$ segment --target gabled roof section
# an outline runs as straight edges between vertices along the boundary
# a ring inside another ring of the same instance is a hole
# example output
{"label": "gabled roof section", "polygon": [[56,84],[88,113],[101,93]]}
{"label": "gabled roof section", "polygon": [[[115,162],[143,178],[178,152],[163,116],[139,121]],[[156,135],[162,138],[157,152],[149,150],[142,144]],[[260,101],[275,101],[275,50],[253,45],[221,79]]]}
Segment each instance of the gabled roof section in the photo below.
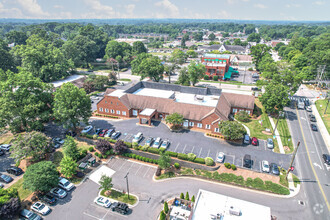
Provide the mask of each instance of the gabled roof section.
{"label": "gabled roof section", "polygon": [[231,51],[244,51],[247,49],[245,47],[238,45],[225,45],[224,43],[223,47],[224,46],[226,50]]}
{"label": "gabled roof section", "polygon": [[247,95],[228,93],[222,93],[221,98],[220,96],[219,103],[222,96],[224,96],[226,100],[227,100],[231,107],[245,108],[250,109],[254,109],[254,105],[255,97],[251,95]]}

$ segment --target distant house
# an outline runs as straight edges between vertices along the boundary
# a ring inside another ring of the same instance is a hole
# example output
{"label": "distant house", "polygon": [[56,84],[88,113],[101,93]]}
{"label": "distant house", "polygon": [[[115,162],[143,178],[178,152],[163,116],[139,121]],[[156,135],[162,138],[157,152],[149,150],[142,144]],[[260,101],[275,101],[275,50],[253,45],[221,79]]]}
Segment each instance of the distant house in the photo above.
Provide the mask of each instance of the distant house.
{"label": "distant house", "polygon": [[253,61],[252,56],[248,55],[235,54],[231,54],[233,55],[230,55],[230,60],[232,65],[239,65],[244,63],[245,64],[252,64]]}
{"label": "distant house", "polygon": [[228,45],[224,44],[220,46],[219,50],[220,52],[229,51],[232,53],[237,54],[247,54],[245,55],[249,54],[250,51],[248,46],[244,47],[245,46],[235,45]]}
{"label": "distant house", "polygon": [[219,50],[220,46],[220,44],[215,44],[213,45],[208,45],[200,46],[197,48],[197,52],[204,53],[209,53],[215,50]]}

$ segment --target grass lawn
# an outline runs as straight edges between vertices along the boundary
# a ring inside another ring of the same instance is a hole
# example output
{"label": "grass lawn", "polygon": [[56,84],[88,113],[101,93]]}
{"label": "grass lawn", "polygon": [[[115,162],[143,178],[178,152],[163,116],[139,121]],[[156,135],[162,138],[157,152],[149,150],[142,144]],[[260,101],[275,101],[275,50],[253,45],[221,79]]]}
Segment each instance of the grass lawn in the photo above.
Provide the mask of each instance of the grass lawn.
{"label": "grass lawn", "polygon": [[159,179],[157,180],[162,179],[163,179],[175,177],[175,174],[172,172],[166,172],[166,173],[159,175],[161,176],[156,177],[156,179]]}
{"label": "grass lawn", "polygon": [[130,205],[134,205],[137,201],[137,197],[136,197],[132,195],[131,194],[129,199],[128,200],[128,196],[127,194],[123,194],[122,192],[117,191],[113,189],[112,189],[110,194],[109,196],[105,195],[105,190],[103,190],[101,191],[101,195],[118,201],[130,204]]}
{"label": "grass lawn", "polygon": [[328,106],[326,113],[327,114],[324,114],[326,106],[327,106],[327,102],[329,101],[325,100],[317,100],[315,103],[317,109],[327,129],[328,133],[330,133],[330,106]]}
{"label": "grass lawn", "polygon": [[32,191],[24,189],[23,186],[23,177],[11,186],[8,188],[16,188],[18,192],[20,199],[23,200],[27,198],[28,196],[32,194]]}
{"label": "grass lawn", "polygon": [[78,150],[79,148],[82,152],[82,150],[87,150],[87,152],[89,148],[94,146],[88,144],[84,142],[82,142],[75,140],[75,141],[77,144]]}
{"label": "grass lawn", "polygon": [[243,84],[242,82],[236,81],[221,81],[205,80],[200,80],[200,82],[213,83],[229,84],[236,85],[241,85],[254,86],[251,84]]}
{"label": "grass lawn", "polygon": [[294,186],[297,187],[297,184],[300,184],[300,180],[299,179],[296,175],[292,174],[293,179],[294,183]]}
{"label": "grass lawn", "polygon": [[126,78],[122,78],[117,81],[131,81],[131,79]]}
{"label": "grass lawn", "polygon": [[288,151],[284,151],[287,153],[292,153],[294,149],[293,146],[292,139],[288,126],[287,122],[285,118],[280,118],[277,126],[283,146],[287,146],[291,149]]}

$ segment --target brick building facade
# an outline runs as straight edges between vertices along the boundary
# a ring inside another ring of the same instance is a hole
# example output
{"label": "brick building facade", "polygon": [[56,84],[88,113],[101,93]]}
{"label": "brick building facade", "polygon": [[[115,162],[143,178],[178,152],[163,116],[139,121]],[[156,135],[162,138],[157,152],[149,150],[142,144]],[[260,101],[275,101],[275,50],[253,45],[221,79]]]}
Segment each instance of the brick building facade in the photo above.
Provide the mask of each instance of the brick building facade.
{"label": "brick building facade", "polygon": [[205,74],[209,76],[219,76],[219,79],[223,79],[226,72],[228,72],[230,64],[230,57],[229,55],[213,54],[205,54],[202,58],[202,63],[205,65],[206,69],[206,73]]}

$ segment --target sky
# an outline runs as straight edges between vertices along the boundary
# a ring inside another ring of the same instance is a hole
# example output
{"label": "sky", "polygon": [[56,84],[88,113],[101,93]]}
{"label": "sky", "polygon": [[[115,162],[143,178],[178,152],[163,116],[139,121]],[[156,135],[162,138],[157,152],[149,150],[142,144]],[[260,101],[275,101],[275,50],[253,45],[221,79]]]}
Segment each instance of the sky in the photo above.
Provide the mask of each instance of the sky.
{"label": "sky", "polygon": [[302,21],[330,21],[330,0],[0,0],[0,18],[44,19],[100,19],[123,18],[175,18],[198,19],[225,19],[248,20],[279,20]]}

